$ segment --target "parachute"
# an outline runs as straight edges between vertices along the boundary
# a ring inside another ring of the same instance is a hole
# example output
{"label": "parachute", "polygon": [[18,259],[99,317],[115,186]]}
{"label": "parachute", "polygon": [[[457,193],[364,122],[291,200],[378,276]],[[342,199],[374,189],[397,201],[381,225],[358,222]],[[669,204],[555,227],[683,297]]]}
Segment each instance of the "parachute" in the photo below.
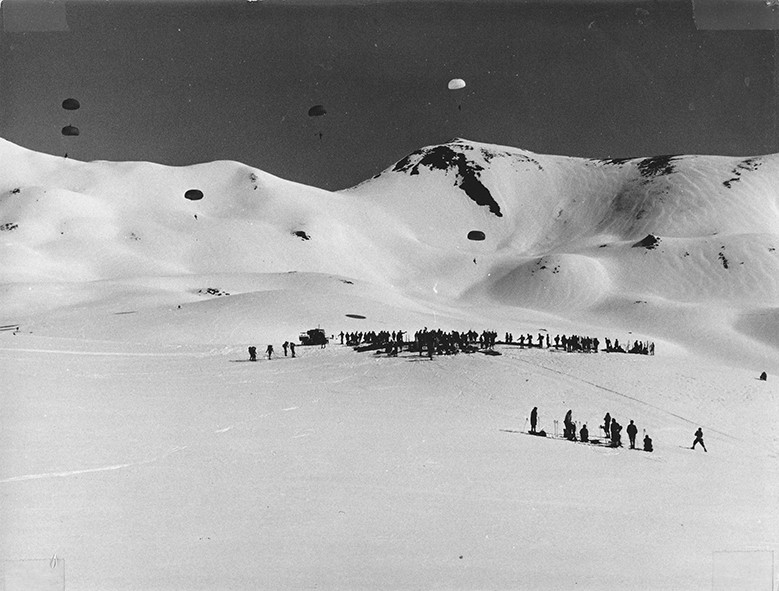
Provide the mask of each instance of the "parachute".
{"label": "parachute", "polygon": [[481,241],[485,240],[486,237],[484,232],[477,230],[473,230],[469,232],[467,236],[469,240],[477,241]]}
{"label": "parachute", "polygon": [[61,132],[63,136],[79,136],[80,132],[78,128],[74,126],[70,125],[66,125],[68,126],[63,127]]}
{"label": "parachute", "polygon": [[448,90],[456,90],[464,88],[466,84],[464,80],[459,78],[454,78],[449,81],[448,86]]}
{"label": "parachute", "polygon": [[316,117],[321,116],[326,114],[326,109],[321,105],[313,105],[308,111],[308,116],[312,117]]}
{"label": "parachute", "polygon": [[[327,112],[323,105],[319,104],[311,107],[308,111],[308,117],[319,117],[325,115]],[[323,134],[321,129],[315,134],[319,136],[320,141],[322,140]]]}
{"label": "parachute", "polygon": [[193,200],[193,201],[202,199],[204,195],[203,192],[197,189],[190,189],[185,192],[184,197],[189,200]]}
{"label": "parachute", "polygon": [[77,110],[80,108],[80,104],[78,100],[73,98],[66,98],[62,103],[62,108],[66,110]]}

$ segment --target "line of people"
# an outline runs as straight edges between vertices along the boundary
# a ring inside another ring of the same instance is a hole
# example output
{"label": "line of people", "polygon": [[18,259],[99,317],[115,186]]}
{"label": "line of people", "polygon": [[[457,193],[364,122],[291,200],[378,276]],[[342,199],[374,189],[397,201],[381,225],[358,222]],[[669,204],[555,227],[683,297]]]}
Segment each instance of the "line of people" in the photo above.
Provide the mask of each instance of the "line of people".
{"label": "line of people", "polygon": [[[282,344],[285,358],[290,352],[292,358],[296,358],[295,348],[296,346],[294,342],[286,341]],[[254,346],[248,346],[249,360],[251,361],[257,361],[257,348]],[[272,344],[268,344],[266,348],[265,354],[268,360],[271,360],[274,353],[274,348]]]}
{"label": "line of people", "polygon": [[[580,441],[584,443],[590,443],[590,435],[586,423],[579,430],[577,439],[577,426],[572,417],[572,410],[568,409],[563,421],[563,437],[571,441]],[[601,427],[609,441],[609,447],[622,447],[621,434],[623,427],[607,412],[604,418],[604,423]],[[530,433],[546,436],[546,431],[537,431],[538,419],[538,408],[534,407],[530,414]],[[629,440],[630,449],[635,449],[638,428],[632,419],[626,429]],[[653,452],[653,443],[649,435],[645,433],[643,444],[643,451]]]}
{"label": "line of people", "polygon": [[[561,350],[568,352],[592,352],[597,353],[601,348],[601,341],[596,337],[576,335],[556,335],[553,339],[549,333],[544,334],[540,333],[534,338],[531,334],[521,335],[516,339],[512,333],[506,332],[505,337],[505,344],[517,344],[521,348],[543,348]],[[628,341],[627,347],[623,347],[617,339],[612,340],[605,337],[605,351],[650,355],[654,355],[655,349],[654,343],[650,341]]]}

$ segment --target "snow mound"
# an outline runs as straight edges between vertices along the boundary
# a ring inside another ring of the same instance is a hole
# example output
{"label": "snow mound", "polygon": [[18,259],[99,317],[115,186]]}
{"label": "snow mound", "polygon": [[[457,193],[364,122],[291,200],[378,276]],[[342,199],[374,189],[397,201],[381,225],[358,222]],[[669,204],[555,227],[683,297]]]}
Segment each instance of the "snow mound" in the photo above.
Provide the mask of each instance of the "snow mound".
{"label": "snow mound", "polygon": [[595,258],[576,254],[554,254],[533,259],[510,269],[493,281],[487,282],[485,289],[491,298],[505,305],[533,308],[536,302],[543,301],[546,308],[556,311],[587,308],[597,303],[608,293],[611,282],[608,271],[602,263]]}

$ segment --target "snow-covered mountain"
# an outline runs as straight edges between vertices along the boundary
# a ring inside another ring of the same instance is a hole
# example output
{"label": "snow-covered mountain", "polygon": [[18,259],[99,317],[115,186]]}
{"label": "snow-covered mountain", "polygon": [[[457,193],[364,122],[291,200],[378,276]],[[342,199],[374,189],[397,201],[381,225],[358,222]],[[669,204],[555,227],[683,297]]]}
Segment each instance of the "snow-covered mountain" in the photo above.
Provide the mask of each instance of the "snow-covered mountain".
{"label": "snow-covered mountain", "polygon": [[[81,162],[35,153],[0,140],[0,565],[0,589],[64,589],[540,589],[741,590],[776,587],[773,555],[779,547],[779,441],[775,434],[779,364],[779,156],[740,158],[685,156],[601,161],[542,155],[506,147],[457,140],[420,149],[359,186],[336,193],[296,184],[233,161],[175,168],[146,163]],[[413,331],[423,328],[580,335],[654,341],[657,355],[593,354],[498,344],[494,352],[426,357],[405,348],[398,356],[340,346],[339,331]],[[653,453],[606,446],[599,426],[606,412],[654,440]],[[604,445],[588,445],[523,434],[535,406],[540,428],[553,435],[568,412]],[[317,325],[336,337],[328,348],[300,347],[294,360],[280,344]],[[261,352],[275,344],[276,356],[246,363],[250,344]],[[690,448],[697,428],[705,432],[707,451]]]}
{"label": "snow-covered mountain", "polygon": [[[4,245],[0,281],[4,286],[3,308],[16,318],[29,306],[54,313],[64,305],[96,298],[111,283],[109,303],[129,284],[165,293],[164,304],[201,301],[219,294],[245,295],[289,289],[299,301],[336,289],[361,299],[360,307],[393,308],[392,321],[403,321],[403,311],[449,310],[453,322],[467,320],[475,308],[497,319],[536,312],[571,321],[633,329],[691,345],[715,325],[718,336],[707,337],[705,346],[765,357],[779,349],[779,200],[779,157],[663,156],[616,160],[599,160],[543,155],[514,148],[460,140],[422,148],[356,187],[334,193],[290,182],[242,164],[224,161],[184,167],[169,167],[149,163],[81,162],[35,153],[5,141],[0,142],[0,225]],[[222,275],[221,284],[198,283],[195,277]],[[331,324],[344,316],[340,308],[326,318]],[[144,291],[147,303],[159,301]]]}

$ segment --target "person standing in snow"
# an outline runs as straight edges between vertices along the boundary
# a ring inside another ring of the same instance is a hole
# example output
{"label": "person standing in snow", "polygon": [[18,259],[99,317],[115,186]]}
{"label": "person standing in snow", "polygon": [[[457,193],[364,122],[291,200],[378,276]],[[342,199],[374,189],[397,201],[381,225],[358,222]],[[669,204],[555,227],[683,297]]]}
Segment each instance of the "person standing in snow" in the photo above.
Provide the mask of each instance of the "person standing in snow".
{"label": "person standing in snow", "polygon": [[283,348],[285,358],[287,356],[289,344],[288,341],[285,341],[282,346]]}
{"label": "person standing in snow", "polygon": [[635,425],[633,420],[630,420],[630,424],[628,426],[626,430],[628,434],[630,442],[630,449],[635,449],[635,441],[637,433],[637,428]]}
{"label": "person standing in snow", "polygon": [[269,344],[266,349],[266,353],[268,358],[268,360],[270,360],[274,351],[273,349],[273,345],[271,344]]}
{"label": "person standing in snow", "polygon": [[294,342],[290,342],[289,345],[290,350],[292,359],[293,358],[295,358],[295,346]]}
{"label": "person standing in snow", "polygon": [[256,347],[252,346],[248,347],[249,357],[250,355],[250,361],[256,361]]}
{"label": "person standing in snow", "polygon": [[607,412],[604,418],[604,424],[602,427],[605,432],[606,436],[608,437],[610,436],[611,422],[611,418],[610,413]]}
{"label": "person standing in snow", "polygon": [[611,447],[621,447],[621,435],[620,437],[621,425],[614,419],[612,419],[610,428],[611,430]]}
{"label": "person standing in snow", "polygon": [[697,431],[695,433],[695,439],[691,448],[691,449],[695,449],[695,446],[699,443],[701,444],[705,452],[707,452],[707,450],[703,440],[703,435],[702,428],[699,427]]}
{"label": "person standing in snow", "polygon": [[575,429],[572,420],[572,410],[569,409],[566,414],[564,420],[564,437],[571,440],[575,439]]}
{"label": "person standing in snow", "polygon": [[531,412],[530,416],[530,420],[531,428],[530,433],[536,434],[536,430],[538,415],[538,411],[537,407],[534,407]]}

